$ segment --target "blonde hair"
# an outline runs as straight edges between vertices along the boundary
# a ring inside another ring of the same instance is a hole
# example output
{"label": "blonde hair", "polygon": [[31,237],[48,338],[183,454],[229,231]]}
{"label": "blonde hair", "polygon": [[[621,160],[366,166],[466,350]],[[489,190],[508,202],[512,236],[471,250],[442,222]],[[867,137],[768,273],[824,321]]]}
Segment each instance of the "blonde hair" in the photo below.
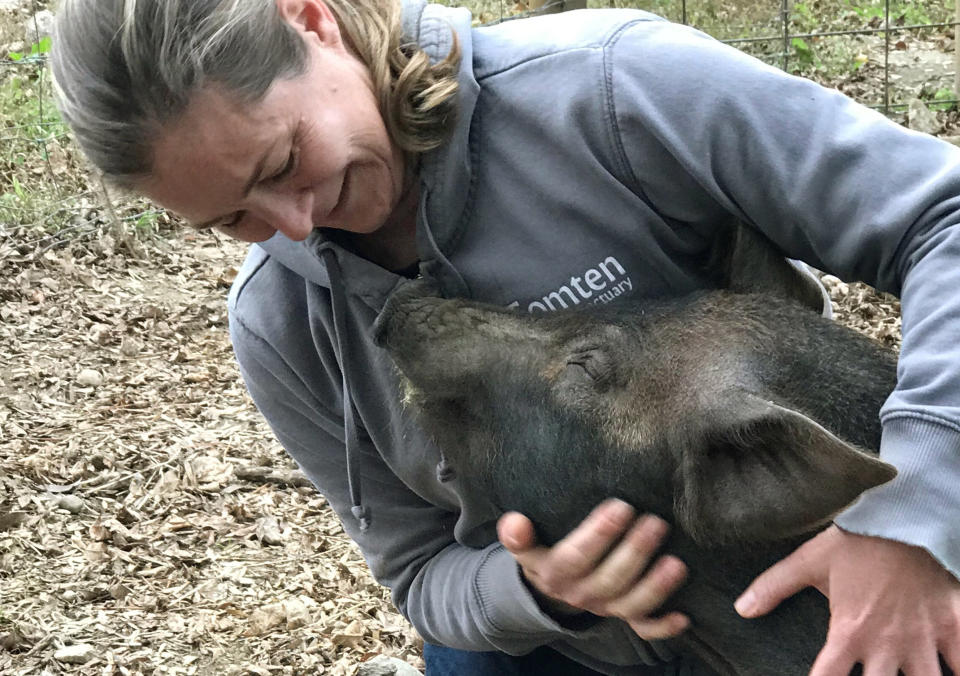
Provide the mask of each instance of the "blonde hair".
{"label": "blonde hair", "polygon": [[[214,83],[244,103],[258,102],[277,79],[295,77],[306,71],[307,57],[304,41],[279,13],[274,0],[63,0],[57,18],[51,62],[57,89],[57,105],[85,154],[111,183],[131,189],[152,173],[152,146],[162,128],[184,112],[196,91]],[[411,155],[438,147],[447,137],[455,121],[459,50],[456,45],[445,59],[434,64],[417,45],[403,42],[399,2],[392,0],[324,0],[337,19],[344,39],[369,69],[386,127],[399,148]]]}

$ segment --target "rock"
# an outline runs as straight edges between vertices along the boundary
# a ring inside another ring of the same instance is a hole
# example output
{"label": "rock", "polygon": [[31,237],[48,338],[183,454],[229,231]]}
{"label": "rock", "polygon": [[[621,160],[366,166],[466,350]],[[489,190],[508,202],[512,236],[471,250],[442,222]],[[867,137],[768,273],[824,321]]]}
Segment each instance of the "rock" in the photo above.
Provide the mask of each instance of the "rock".
{"label": "rock", "polygon": [[44,38],[52,36],[54,21],[54,13],[48,10],[43,10],[24,21],[23,28],[27,41],[31,43],[35,43]]}
{"label": "rock", "polygon": [[943,140],[956,146],[960,146],[960,135],[943,135],[939,137],[942,141]]}
{"label": "rock", "polygon": [[[286,617],[286,626],[289,631],[305,626],[313,621],[310,611],[305,601],[299,598],[295,598],[284,601],[283,604]],[[308,601],[312,599],[307,598]]]}
{"label": "rock", "polygon": [[104,324],[95,324],[88,330],[88,339],[95,343],[102,346],[106,345],[113,339],[111,327]]}
{"label": "rock", "polygon": [[915,98],[908,101],[908,115],[909,127],[914,130],[929,134],[934,134],[939,130],[941,126],[936,117],[935,113],[929,110],[923,101]]}
{"label": "rock", "polygon": [[0,0],[0,11],[7,11],[18,10],[24,2],[24,0]]}
{"label": "rock", "polygon": [[95,647],[89,644],[76,644],[78,645],[67,646],[57,650],[54,654],[54,659],[65,664],[84,664],[90,661],[95,655]]}
{"label": "rock", "polygon": [[423,676],[421,672],[402,660],[396,658],[380,655],[358,666],[357,676]]}
{"label": "rock", "polygon": [[80,497],[73,495],[59,495],[56,500],[57,506],[73,514],[78,514],[84,509],[84,502]]}
{"label": "rock", "polygon": [[138,340],[125,335],[121,340],[120,351],[122,355],[129,357],[135,357],[141,352],[142,346]]}
{"label": "rock", "polygon": [[263,544],[275,546],[284,544],[285,537],[278,520],[274,517],[269,515],[264,517],[258,522],[256,530],[256,536]]}
{"label": "rock", "polygon": [[103,382],[103,376],[98,371],[91,369],[84,369],[77,375],[76,382],[77,384],[84,387],[99,387]]}

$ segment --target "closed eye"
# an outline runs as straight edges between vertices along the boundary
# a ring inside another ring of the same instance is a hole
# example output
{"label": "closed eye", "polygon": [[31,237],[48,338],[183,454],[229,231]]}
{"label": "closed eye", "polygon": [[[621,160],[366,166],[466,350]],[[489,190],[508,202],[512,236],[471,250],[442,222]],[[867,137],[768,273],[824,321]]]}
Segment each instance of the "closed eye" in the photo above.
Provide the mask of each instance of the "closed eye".
{"label": "closed eye", "polygon": [[589,349],[572,354],[567,360],[563,379],[570,381],[591,381],[595,383],[600,383],[607,379],[611,372],[611,366],[609,357],[604,350],[597,349]]}
{"label": "closed eye", "polygon": [[286,163],[283,168],[269,179],[272,182],[277,182],[282,180],[294,172],[297,166],[299,157],[299,148],[295,146],[291,148],[291,150]]}
{"label": "closed eye", "polygon": [[237,211],[230,220],[227,221],[216,226],[216,228],[221,230],[233,228],[239,225],[243,219],[246,214],[246,211]]}

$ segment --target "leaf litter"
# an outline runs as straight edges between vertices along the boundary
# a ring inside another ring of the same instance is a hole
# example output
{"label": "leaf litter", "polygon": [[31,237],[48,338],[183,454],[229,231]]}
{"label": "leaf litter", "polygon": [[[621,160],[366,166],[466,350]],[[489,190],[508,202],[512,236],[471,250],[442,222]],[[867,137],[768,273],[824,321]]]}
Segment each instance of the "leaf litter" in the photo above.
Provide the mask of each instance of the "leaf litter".
{"label": "leaf litter", "polygon": [[371,576],[359,552],[343,532],[334,513],[279,446],[247,396],[234,363],[226,325],[226,293],[245,252],[242,245],[184,232],[141,245],[141,256],[133,258],[107,234],[54,249],[25,251],[20,236],[0,239],[0,671],[15,676],[30,674],[355,674],[358,664],[380,654],[400,658],[421,669],[422,642]]}

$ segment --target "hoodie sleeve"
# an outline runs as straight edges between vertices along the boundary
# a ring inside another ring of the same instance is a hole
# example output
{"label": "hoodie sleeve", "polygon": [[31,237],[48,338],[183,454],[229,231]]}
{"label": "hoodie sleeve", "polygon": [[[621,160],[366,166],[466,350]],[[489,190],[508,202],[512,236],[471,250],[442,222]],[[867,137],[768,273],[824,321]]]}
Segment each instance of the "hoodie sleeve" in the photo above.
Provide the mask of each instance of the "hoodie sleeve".
{"label": "hoodie sleeve", "polygon": [[[323,365],[333,358],[317,348],[306,328],[291,326],[289,308],[278,308],[284,336],[263,335],[265,309],[291,300],[289,295],[268,305],[257,284],[248,284],[253,252],[232,291],[229,312],[231,337],[239,367],[252,398],[278,439],[336,511],[347,534],[358,544],[375,578],[390,589],[393,602],[426,641],[466,650],[498,650],[512,654],[524,654],[544,644],[566,639],[571,646],[584,645],[586,654],[595,653],[590,647],[615,638],[610,649],[626,664],[633,663],[646,648],[613,620],[598,620],[579,630],[563,627],[542,611],[523,582],[513,556],[496,543],[480,550],[456,543],[453,533],[458,515],[421,499],[388,468],[365,434],[361,434],[361,460],[364,501],[374,515],[368,530],[362,533],[351,514],[346,469],[342,416],[335,413],[339,393],[334,391],[340,378]],[[272,341],[303,341],[278,351]],[[313,373],[308,383],[302,374]],[[238,290],[246,284],[243,298]]]}
{"label": "hoodie sleeve", "polygon": [[837,92],[767,66],[692,29],[662,22],[633,22],[610,40],[605,51],[608,102],[623,164],[636,189],[666,218],[708,229],[709,217],[719,209],[759,228],[787,254],[847,280],[860,280],[901,297],[903,341],[896,388],[880,412],[884,428],[880,456],[900,469],[896,480],[867,492],[835,520],[844,529],[925,547],[951,572],[960,578],[960,381],[960,157],[960,148],[902,127]]}

